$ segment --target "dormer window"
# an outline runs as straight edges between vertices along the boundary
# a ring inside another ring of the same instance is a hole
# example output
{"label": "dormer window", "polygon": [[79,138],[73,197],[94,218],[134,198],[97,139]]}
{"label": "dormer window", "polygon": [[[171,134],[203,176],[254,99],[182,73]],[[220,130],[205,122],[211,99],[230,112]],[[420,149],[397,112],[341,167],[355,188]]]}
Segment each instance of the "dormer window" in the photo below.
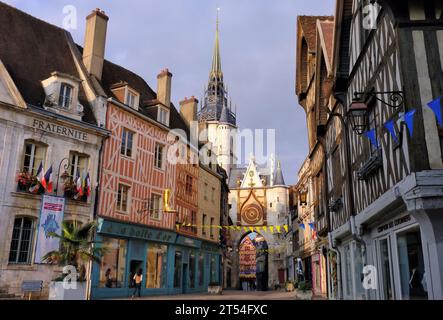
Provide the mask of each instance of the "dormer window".
{"label": "dormer window", "polygon": [[128,89],[126,95],[126,99],[125,104],[132,108],[136,108],[136,103],[137,97],[133,92]]}
{"label": "dormer window", "polygon": [[81,80],[72,75],[61,73],[56,71],[51,73],[51,77],[42,81],[42,85],[44,89],[46,97],[44,103],[44,107],[48,110],[80,121],[82,118],[84,109],[79,100],[79,95]]}
{"label": "dormer window", "polygon": [[60,89],[59,100],[58,105],[63,108],[69,109],[71,107],[72,103],[72,98],[73,88],[72,86],[65,83],[61,83]]}
{"label": "dormer window", "polygon": [[169,126],[169,111],[167,108],[160,106],[158,106],[158,108],[157,121],[165,125],[165,126]]}

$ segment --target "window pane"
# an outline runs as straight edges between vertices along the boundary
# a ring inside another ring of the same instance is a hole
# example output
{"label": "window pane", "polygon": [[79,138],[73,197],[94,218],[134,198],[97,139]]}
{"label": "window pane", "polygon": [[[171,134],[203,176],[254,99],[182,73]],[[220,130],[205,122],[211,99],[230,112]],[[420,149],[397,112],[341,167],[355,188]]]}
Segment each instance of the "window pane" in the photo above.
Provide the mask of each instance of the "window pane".
{"label": "window pane", "polygon": [[121,153],[123,155],[127,154],[126,153],[126,138],[127,134],[126,136],[126,130],[123,129],[122,136]]}
{"label": "window pane", "polygon": [[118,239],[107,238],[103,238],[102,243],[106,250],[105,251],[101,259],[100,266],[100,275],[99,286],[103,288],[121,288],[124,284],[126,264],[126,259],[127,241]]}
{"label": "window pane", "polygon": [[196,279],[195,275],[196,261],[195,257],[195,253],[191,253],[190,255],[189,262],[189,268],[190,284],[190,288],[195,288],[195,279]]}
{"label": "window pane", "polygon": [[181,286],[181,278],[182,260],[182,254],[180,251],[176,251],[175,255],[174,272],[174,287],[176,288],[180,288]]}
{"label": "window pane", "polygon": [[413,229],[415,230],[408,231],[398,235],[397,243],[398,247],[399,265],[401,281],[401,291],[402,299],[406,300],[423,299],[428,299],[426,277],[424,264],[421,238],[419,229]]}
{"label": "window pane", "polygon": [[33,220],[26,218],[17,218],[14,222],[13,234],[12,236],[10,249],[9,260],[10,263],[28,263],[31,255],[31,247],[33,231]]}
{"label": "window pane", "polygon": [[199,286],[202,286],[204,283],[204,257],[201,253],[199,256],[198,265],[198,272]]}
{"label": "window pane", "polygon": [[129,132],[127,132],[127,143],[126,148],[127,146],[126,155],[126,156],[131,157],[132,157],[133,138],[133,133]]}
{"label": "window pane", "polygon": [[166,287],[167,261],[167,245],[160,245],[148,244],[147,260],[147,264],[146,271],[147,269],[146,282],[146,288],[162,288]]}

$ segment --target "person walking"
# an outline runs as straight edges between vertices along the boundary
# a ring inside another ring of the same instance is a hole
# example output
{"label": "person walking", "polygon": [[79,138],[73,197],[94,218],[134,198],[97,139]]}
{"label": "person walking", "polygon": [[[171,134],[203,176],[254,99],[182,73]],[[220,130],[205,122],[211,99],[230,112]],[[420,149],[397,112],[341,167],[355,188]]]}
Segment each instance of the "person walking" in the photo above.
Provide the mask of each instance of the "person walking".
{"label": "person walking", "polygon": [[140,268],[136,274],[134,275],[133,279],[135,284],[135,288],[134,292],[132,296],[133,299],[138,292],[138,297],[141,297],[141,287],[143,279],[143,270]]}

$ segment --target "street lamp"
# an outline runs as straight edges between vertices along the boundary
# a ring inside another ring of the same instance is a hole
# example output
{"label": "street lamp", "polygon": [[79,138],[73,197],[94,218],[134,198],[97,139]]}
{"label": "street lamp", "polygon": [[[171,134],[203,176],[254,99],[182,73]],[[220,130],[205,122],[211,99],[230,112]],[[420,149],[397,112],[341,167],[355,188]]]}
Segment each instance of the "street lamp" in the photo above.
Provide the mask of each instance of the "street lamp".
{"label": "street lamp", "polygon": [[[63,158],[59,163],[57,180],[56,187],[54,191],[56,196],[58,193],[59,179],[62,178],[62,182],[66,180],[70,175],[67,170],[68,170],[69,166],[69,162],[69,158]],[[64,171],[60,176],[61,166],[64,161],[68,161],[64,166]]]}
{"label": "street lamp", "polygon": [[365,103],[358,99],[354,99],[349,108],[349,118],[352,130],[358,135],[362,135],[365,131],[368,125],[368,107]]}

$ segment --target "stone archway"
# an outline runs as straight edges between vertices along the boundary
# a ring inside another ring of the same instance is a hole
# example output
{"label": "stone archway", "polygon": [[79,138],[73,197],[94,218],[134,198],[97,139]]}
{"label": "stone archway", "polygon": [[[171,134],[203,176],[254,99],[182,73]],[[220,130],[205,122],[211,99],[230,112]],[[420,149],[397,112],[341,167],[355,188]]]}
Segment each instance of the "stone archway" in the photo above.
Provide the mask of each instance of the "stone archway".
{"label": "stone archway", "polygon": [[268,291],[268,273],[269,269],[268,262],[268,246],[267,242],[263,236],[256,232],[250,232],[243,235],[240,239],[238,244],[239,266],[239,273],[238,275],[241,289],[245,291]]}

